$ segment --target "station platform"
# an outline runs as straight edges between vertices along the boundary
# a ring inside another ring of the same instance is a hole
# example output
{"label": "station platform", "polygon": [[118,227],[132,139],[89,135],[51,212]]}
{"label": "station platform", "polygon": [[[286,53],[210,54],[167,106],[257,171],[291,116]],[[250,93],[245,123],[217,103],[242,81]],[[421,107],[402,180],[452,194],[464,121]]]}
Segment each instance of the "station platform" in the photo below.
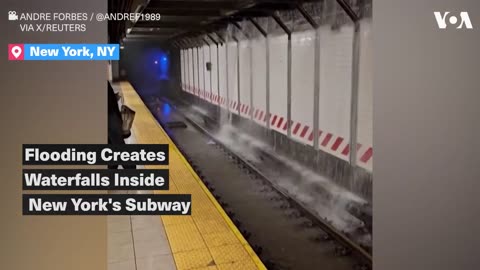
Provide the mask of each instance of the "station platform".
{"label": "station platform", "polygon": [[148,169],[168,168],[170,172],[170,189],[166,191],[153,191],[157,194],[192,194],[192,216],[129,216],[109,217],[109,270],[135,269],[140,270],[155,269],[168,270],[172,269],[183,270],[195,269],[222,270],[232,270],[267,269],[214,197],[200,179],[188,162],[151,113],[129,82],[122,82],[112,86],[118,91],[121,91],[125,104],[136,112],[135,118],[132,129],[132,136],[127,143],[146,144],[169,144],[169,166],[143,166]]}

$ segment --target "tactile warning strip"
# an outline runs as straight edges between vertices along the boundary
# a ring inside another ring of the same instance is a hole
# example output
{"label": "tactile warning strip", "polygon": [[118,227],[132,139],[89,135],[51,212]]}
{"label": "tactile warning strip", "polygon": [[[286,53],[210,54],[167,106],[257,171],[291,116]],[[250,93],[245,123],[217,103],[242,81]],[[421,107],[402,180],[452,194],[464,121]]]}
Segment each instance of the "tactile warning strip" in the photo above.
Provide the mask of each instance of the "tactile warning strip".
{"label": "tactile warning strip", "polygon": [[[150,112],[128,81],[120,84],[125,104],[136,112],[134,123],[132,128],[139,144],[169,144],[170,191],[154,191],[158,194],[166,193],[175,194],[192,194],[192,216],[161,216],[175,261],[178,270],[201,269],[241,270],[258,269],[267,269],[213,196],[208,190],[172,141]],[[165,168],[165,166],[144,166],[148,168]]]}

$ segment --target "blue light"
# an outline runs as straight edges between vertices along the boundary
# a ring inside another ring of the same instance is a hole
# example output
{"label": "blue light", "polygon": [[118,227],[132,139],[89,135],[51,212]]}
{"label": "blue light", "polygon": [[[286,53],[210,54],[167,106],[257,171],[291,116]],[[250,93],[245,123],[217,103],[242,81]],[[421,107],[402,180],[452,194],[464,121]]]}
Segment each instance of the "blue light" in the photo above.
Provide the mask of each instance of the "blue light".
{"label": "blue light", "polygon": [[161,59],[163,60],[160,63],[160,78],[166,80],[168,80],[169,76],[169,66],[168,57],[164,54]]}
{"label": "blue light", "polygon": [[170,72],[170,58],[168,52],[160,49],[152,49],[154,48],[148,50],[145,54],[145,74],[149,74],[154,80],[159,81],[165,81],[169,80]]}
{"label": "blue light", "polygon": [[170,115],[171,112],[171,108],[169,104],[167,103],[163,103],[162,110],[162,114],[166,116]]}

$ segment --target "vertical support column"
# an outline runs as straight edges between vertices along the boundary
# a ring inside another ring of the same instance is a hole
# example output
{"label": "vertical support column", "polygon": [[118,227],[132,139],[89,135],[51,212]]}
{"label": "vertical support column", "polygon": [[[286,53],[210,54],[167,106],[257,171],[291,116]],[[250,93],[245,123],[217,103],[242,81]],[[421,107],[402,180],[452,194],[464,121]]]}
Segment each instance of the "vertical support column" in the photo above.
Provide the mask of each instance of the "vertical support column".
{"label": "vertical support column", "polygon": [[[203,81],[203,90],[205,93],[206,89],[206,76],[205,71],[206,73],[206,66],[205,62],[206,64],[205,55],[205,51],[202,46],[201,48],[203,57],[202,58],[202,65]],[[204,97],[207,98],[208,98],[208,94],[207,96]]]}
{"label": "vertical support column", "polygon": [[[183,53],[182,48],[179,48],[180,56],[180,76],[181,74],[180,79],[180,88],[182,91],[183,87],[183,73],[184,75],[183,70],[184,72],[183,68],[184,64],[183,63]],[[109,63],[109,66],[111,69],[111,61],[107,62]],[[111,70],[110,68],[110,72],[111,72]]]}
{"label": "vertical support column", "polygon": [[237,89],[238,87],[237,94],[237,109],[239,117],[241,114],[241,110],[240,102],[241,104],[240,86],[241,82],[240,77],[241,72],[240,71],[240,42],[237,38]]}
{"label": "vertical support column", "polygon": [[288,37],[287,58],[287,135],[290,139],[291,135],[291,109],[292,87],[292,48],[291,33],[288,33]]}
{"label": "vertical support column", "polygon": [[[179,66],[180,64],[180,90],[184,91],[183,90],[183,85],[184,71],[183,54],[183,50],[180,46],[179,48],[180,58]],[[111,61],[109,61],[109,64],[111,64]]]}
{"label": "vertical support column", "polygon": [[228,55],[228,39],[226,43],[225,41],[226,60],[226,104],[228,115],[228,119],[230,122],[231,118],[230,106],[229,89],[229,75],[228,64],[229,60]]}
{"label": "vertical support column", "polygon": [[315,150],[319,150],[319,108],[320,86],[320,32],[318,27],[315,31],[315,35],[314,64],[314,99],[313,114],[314,112],[313,119],[313,130],[314,134],[313,139],[313,145]]}
{"label": "vertical support column", "polygon": [[187,50],[183,49],[183,64],[184,80],[184,86],[186,90],[187,82],[188,82],[187,75],[187,64],[186,51]]}
{"label": "vertical support column", "polygon": [[221,107],[220,98],[220,69],[219,62],[220,64],[219,57],[219,46],[220,45],[216,44],[217,52],[217,93],[218,97],[217,102],[219,103],[219,107]]}
{"label": "vertical support column", "polygon": [[189,81],[188,76],[188,48],[186,48],[186,50],[184,46],[184,57],[185,66],[184,70],[185,74],[185,84],[186,84],[185,86],[188,92],[188,79]]}
{"label": "vertical support column", "polygon": [[254,112],[253,105],[253,62],[253,43],[252,39],[249,39],[249,61],[250,61],[249,65],[250,87],[250,98],[249,113],[248,111],[251,120],[253,120],[253,110]]}
{"label": "vertical support column", "polygon": [[195,48],[193,44],[192,43],[191,62],[192,82],[192,87],[194,95],[196,95],[196,88],[195,83],[196,79],[196,75],[194,65],[195,67],[194,56],[194,52]]}
{"label": "vertical support column", "polygon": [[[240,89],[241,83],[241,79],[240,60],[240,52],[241,50],[240,41],[238,38],[234,38],[237,43],[237,88],[238,86],[237,97],[238,102],[237,105],[237,110],[240,117],[241,115],[241,110],[242,106],[240,106],[241,104],[241,87]],[[243,34],[245,38],[249,39],[249,36],[243,31],[241,26],[236,22],[232,22],[233,25]],[[251,102],[251,97],[250,99],[250,104]]]}
{"label": "vertical support column", "polygon": [[270,84],[270,56],[269,51],[270,53],[269,46],[270,44],[268,34],[266,37],[265,35],[265,39],[266,47],[265,45],[266,53],[266,116],[265,114],[266,120],[266,124],[267,130],[270,129],[270,91],[271,93]]}
{"label": "vertical support column", "polygon": [[195,67],[194,56],[194,52],[195,48],[194,44],[192,44],[191,53],[191,64],[192,80],[192,84],[193,94],[196,95],[196,88],[195,83],[196,79],[196,75],[194,65]]}
{"label": "vertical support column", "polygon": [[187,92],[189,92],[189,88],[188,90],[189,84],[189,72],[188,57],[189,59],[188,53],[188,49],[187,47],[184,51],[185,67],[184,71],[185,73],[185,80],[186,88]]}
{"label": "vertical support column", "polygon": [[192,65],[191,69],[192,75],[192,80],[191,84],[192,83],[191,87],[193,87],[193,94],[196,95],[195,84],[195,79],[196,75],[195,77],[194,66],[194,57],[193,50],[194,52],[194,47],[192,47],[191,56],[191,61]]}
{"label": "vertical support column", "polygon": [[189,79],[189,63],[188,58],[189,60],[188,49],[188,45],[184,51],[185,65],[185,71],[184,71],[186,75],[186,82],[185,80],[187,92],[189,92],[190,91],[189,86],[190,86]]}
{"label": "vertical support column", "polygon": [[185,51],[184,56],[186,59],[186,65],[185,69],[187,76],[186,82],[187,84],[187,90],[190,94],[190,88],[189,90],[190,84],[190,78],[189,61],[189,47],[187,44]]}
{"label": "vertical support column", "polygon": [[[315,31],[315,36],[314,59],[314,78],[313,111],[313,145],[315,150],[319,150],[319,138],[318,134],[319,128],[319,106],[320,84],[320,36],[319,25],[313,18],[304,8],[302,5],[298,5],[297,9],[311,26],[312,26]],[[323,2],[323,12],[325,15],[325,2]]]}
{"label": "vertical support column", "polygon": [[208,44],[209,50],[209,58],[210,68],[209,72],[210,76],[210,101],[212,101],[213,89],[212,72],[212,65],[213,67],[212,60],[212,52],[210,44]]}
{"label": "vertical support column", "polygon": [[182,47],[182,59],[183,57],[182,66],[182,70],[184,77],[183,75],[182,89],[183,91],[186,85],[187,80],[186,75],[186,62],[187,64],[185,56],[186,54],[185,55],[185,51]]}
{"label": "vertical support column", "polygon": [[[217,108],[217,112],[221,111],[219,110],[221,105],[220,100],[220,84],[219,61],[219,42],[218,42],[209,34],[206,35],[210,38],[210,39],[216,46],[217,61],[216,65],[217,73],[217,97],[216,101],[218,106]],[[211,69],[210,72],[210,80],[211,92],[213,95],[213,82],[212,78],[213,74],[213,69]],[[212,58],[212,53],[210,44],[209,43],[210,55],[210,59],[211,67],[213,67]]]}
{"label": "vertical support column", "polygon": [[360,43],[360,23],[356,20],[353,41],[352,67],[352,88],[351,97],[350,132],[350,163],[352,166],[356,166],[357,160],[357,139],[358,117],[358,97],[359,77]]}
{"label": "vertical support column", "polygon": [[189,76],[190,72],[189,71],[189,61],[188,48],[185,49],[184,57],[186,58],[185,62],[186,60],[185,66],[186,78],[186,82],[187,86],[186,87],[188,92],[190,91],[189,86],[190,88],[190,84],[189,80],[190,82]]}
{"label": "vertical support column", "polygon": [[292,51],[291,36],[292,32],[278,16],[279,15],[273,14],[275,15],[271,15],[276,22],[284,31],[287,35],[288,36],[287,53],[287,135],[290,139],[291,135],[291,103],[292,81]]}
{"label": "vertical support column", "polygon": [[193,79],[193,71],[192,73],[193,67],[192,68],[193,61],[192,63],[193,59],[191,53],[189,52],[190,48],[188,48],[187,53],[189,62],[188,63],[189,82],[189,89],[190,93],[192,93]]}
{"label": "vertical support column", "polygon": [[[269,44],[267,32],[253,19],[251,17],[250,21],[263,36],[265,39],[266,71],[266,97],[265,116],[264,116],[266,119],[270,119],[269,112],[270,114],[270,86],[269,65]],[[251,84],[252,88],[251,93],[252,101],[253,99],[253,72],[251,72]],[[251,68],[253,64],[253,47],[251,50]],[[266,122],[267,130],[268,130],[270,126],[268,120]],[[252,107],[253,109],[253,105],[252,103]]]}
{"label": "vertical support column", "polygon": [[200,70],[199,53],[199,49],[198,44],[196,48],[197,50],[197,78],[198,94],[201,99],[200,86]]}

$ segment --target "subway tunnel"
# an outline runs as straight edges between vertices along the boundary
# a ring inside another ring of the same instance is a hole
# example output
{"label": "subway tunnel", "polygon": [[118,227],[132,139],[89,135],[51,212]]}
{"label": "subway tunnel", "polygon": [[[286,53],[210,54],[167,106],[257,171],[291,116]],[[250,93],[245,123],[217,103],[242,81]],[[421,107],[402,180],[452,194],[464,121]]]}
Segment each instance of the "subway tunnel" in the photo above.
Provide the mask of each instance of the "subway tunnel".
{"label": "subway tunnel", "polygon": [[[160,222],[134,217],[129,226],[134,239],[127,243],[117,244],[118,231],[109,235],[113,246],[129,244],[136,260],[150,269],[371,269],[372,227],[373,116],[372,111],[373,50],[372,43],[372,0],[273,1],[269,0],[236,1],[226,0],[184,1],[142,0],[122,1],[110,0],[109,12],[139,12],[145,15],[142,19],[126,23],[109,22],[109,42],[120,44],[120,60],[109,62],[109,79],[122,102],[137,112],[129,143],[169,143],[178,155],[178,168],[172,168],[177,175],[171,192],[192,191],[192,217],[187,221],[172,217],[161,217]],[[156,242],[143,250],[137,250],[142,241],[134,237],[146,232]],[[131,266],[130,259],[117,256],[108,262],[111,269],[119,269],[120,265]],[[114,227],[127,222],[117,217],[108,222]]]}

